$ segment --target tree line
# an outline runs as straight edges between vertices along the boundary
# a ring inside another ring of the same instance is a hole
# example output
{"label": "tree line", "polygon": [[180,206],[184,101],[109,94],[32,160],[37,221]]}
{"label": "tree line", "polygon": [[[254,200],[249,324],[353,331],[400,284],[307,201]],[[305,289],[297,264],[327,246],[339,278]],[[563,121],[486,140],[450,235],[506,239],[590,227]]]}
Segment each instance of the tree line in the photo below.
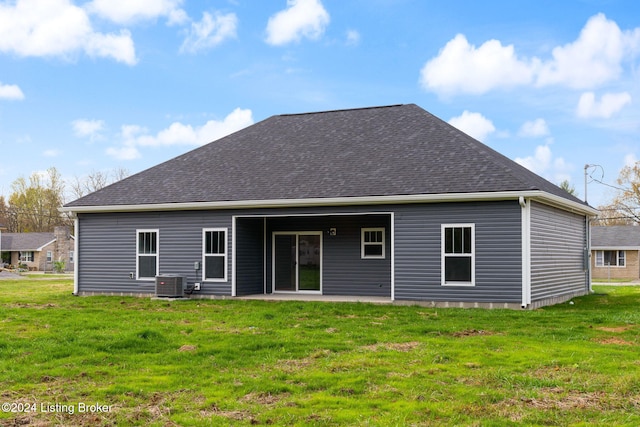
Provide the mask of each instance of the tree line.
{"label": "tree line", "polygon": [[126,169],[118,168],[108,172],[94,171],[85,177],[75,177],[68,182],[64,181],[60,173],[55,167],[51,167],[45,172],[33,173],[29,178],[19,177],[11,184],[11,193],[6,200],[4,196],[0,196],[0,224],[4,225],[7,232],[52,232],[57,225],[73,226],[73,218],[66,214],[61,212],[60,208],[67,202],[84,196],[130,175]]}

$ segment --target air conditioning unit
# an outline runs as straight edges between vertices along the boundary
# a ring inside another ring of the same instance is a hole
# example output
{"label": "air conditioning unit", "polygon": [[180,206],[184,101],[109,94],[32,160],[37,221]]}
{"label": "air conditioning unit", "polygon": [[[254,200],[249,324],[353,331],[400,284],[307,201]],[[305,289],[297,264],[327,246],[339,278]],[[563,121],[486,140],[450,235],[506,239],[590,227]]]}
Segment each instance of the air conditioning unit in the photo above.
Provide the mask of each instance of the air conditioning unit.
{"label": "air conditioning unit", "polygon": [[175,298],[184,296],[184,290],[186,283],[186,277],[175,274],[163,274],[156,276],[156,285],[155,292],[157,297],[171,297]]}

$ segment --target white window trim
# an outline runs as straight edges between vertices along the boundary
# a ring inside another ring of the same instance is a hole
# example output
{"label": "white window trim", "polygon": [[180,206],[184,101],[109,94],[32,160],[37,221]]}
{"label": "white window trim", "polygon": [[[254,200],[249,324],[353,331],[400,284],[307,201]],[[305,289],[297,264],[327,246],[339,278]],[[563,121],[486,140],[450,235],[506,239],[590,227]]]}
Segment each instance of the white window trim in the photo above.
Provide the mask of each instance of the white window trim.
{"label": "white window trim", "polygon": [[[596,250],[595,265],[596,267],[605,268],[626,268],[626,250],[612,250]],[[604,262],[604,252],[616,252],[616,259],[617,265],[606,265]],[[620,252],[624,253],[622,258],[624,261],[624,265],[620,265]]]}
{"label": "white window trim", "polygon": [[46,262],[51,263],[49,262],[53,262],[53,252],[51,251],[47,251],[46,254]]}
{"label": "white window trim", "polygon": [[139,237],[140,233],[156,233],[156,251],[155,255],[156,259],[156,275],[160,275],[159,269],[160,263],[159,261],[160,243],[159,229],[137,229],[136,232],[136,280],[145,281],[155,281],[155,277],[140,277],[139,264],[139,259],[140,255],[147,256],[152,256],[149,254],[139,254]]}
{"label": "white window trim", "polygon": [[[203,228],[202,237],[202,281],[211,282],[227,282],[228,268],[228,228]],[[206,246],[205,248],[206,236],[206,232],[224,232],[224,254],[205,254]],[[221,278],[206,278],[206,257],[217,257],[224,257],[223,266],[224,276]]]}
{"label": "white window trim", "polygon": [[[475,223],[454,223],[450,224],[441,224],[441,286],[460,286],[475,287],[475,258],[476,254],[475,247]],[[471,254],[445,254],[445,230],[448,228],[471,228]],[[445,257],[471,257],[471,282],[447,282],[445,278]]]}
{"label": "white window trim", "polygon": [[[386,231],[384,227],[375,227],[371,228],[361,228],[361,259],[386,259]],[[382,231],[382,242],[365,242],[365,232],[377,232]],[[378,245],[382,247],[382,255],[365,255],[365,245]]]}
{"label": "white window trim", "polygon": [[25,252],[20,252],[20,256],[19,258],[20,262],[26,263],[27,262],[35,262],[35,255],[34,251],[23,251]]}

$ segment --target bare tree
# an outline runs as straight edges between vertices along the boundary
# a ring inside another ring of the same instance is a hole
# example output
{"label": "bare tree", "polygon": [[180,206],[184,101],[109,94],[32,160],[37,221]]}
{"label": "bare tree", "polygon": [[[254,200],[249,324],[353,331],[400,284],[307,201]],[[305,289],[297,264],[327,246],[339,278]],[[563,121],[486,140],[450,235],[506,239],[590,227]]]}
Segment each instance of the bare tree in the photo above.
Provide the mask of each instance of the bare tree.
{"label": "bare tree", "polygon": [[627,225],[633,225],[634,221],[627,216],[625,212],[619,210],[615,204],[599,206],[597,207],[600,212],[597,219],[593,220],[594,225],[606,226]]}
{"label": "bare tree", "polygon": [[128,170],[123,168],[116,168],[108,172],[102,171],[94,170],[86,176],[81,178],[76,175],[70,184],[72,196],[75,200],[103,188],[113,183],[121,180],[129,176]]}
{"label": "bare tree", "polygon": [[640,223],[640,160],[633,165],[626,166],[622,169],[617,180],[619,186],[617,195],[614,200],[613,204],[619,213],[633,222]]}

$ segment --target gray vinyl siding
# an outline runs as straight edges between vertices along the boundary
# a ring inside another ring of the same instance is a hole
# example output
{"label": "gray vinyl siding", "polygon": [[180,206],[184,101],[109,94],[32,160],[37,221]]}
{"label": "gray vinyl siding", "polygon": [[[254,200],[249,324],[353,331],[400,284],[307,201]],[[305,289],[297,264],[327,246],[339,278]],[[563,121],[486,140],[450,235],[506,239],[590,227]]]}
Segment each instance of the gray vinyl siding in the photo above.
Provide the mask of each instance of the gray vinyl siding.
{"label": "gray vinyl siding", "polygon": [[[392,242],[395,241],[395,299],[400,300],[483,302],[520,302],[522,271],[521,240],[521,209],[517,201],[450,203],[280,209],[259,209],[247,211],[190,211],[180,212],[79,214],[79,292],[155,293],[155,281],[140,281],[128,278],[136,266],[136,229],[158,229],[160,266],[159,273],[185,275],[189,284],[202,282],[202,290],[198,295],[232,295],[232,221],[236,215],[236,295],[271,292],[272,268],[272,233],[278,231],[321,231],[323,248],[322,269],[322,293],[326,295],[354,295],[391,297]],[[443,223],[475,223],[475,249],[476,283],[474,287],[441,285],[441,227]],[[227,280],[223,282],[202,281],[202,272],[194,270],[194,261],[202,261],[202,228],[227,228]],[[361,228],[385,227],[385,259],[361,259]],[[336,236],[329,236],[329,228],[336,228]],[[392,228],[390,212],[393,212],[394,222]]]}
{"label": "gray vinyl siding", "polygon": [[[186,276],[189,284],[196,282],[202,282],[202,295],[231,295],[231,216],[221,212],[189,211],[184,212],[79,214],[80,227],[78,260],[79,264],[78,283],[80,292],[131,293],[155,293],[155,281],[130,279],[130,274],[136,272],[136,229],[158,229],[159,274],[178,274]],[[202,248],[203,228],[215,228],[218,227],[227,228],[227,281],[223,282],[202,281],[202,270],[196,271],[193,266],[196,261],[202,263]]]}
{"label": "gray vinyl siding", "polygon": [[[455,203],[423,205],[407,205],[398,207],[396,211],[395,224],[395,297],[399,300],[414,300],[472,302],[495,302],[516,303],[522,300],[522,257],[521,234],[521,209],[517,201],[499,202]],[[442,286],[441,281],[441,224],[470,223],[475,224],[475,265],[476,279],[475,286]]]}
{"label": "gray vinyl siding", "polygon": [[236,296],[256,294],[260,294],[264,292],[264,276],[265,272],[264,257],[264,218],[237,218],[236,223]]}
{"label": "gray vinyl siding", "polygon": [[585,217],[539,203],[533,202],[531,206],[531,296],[533,301],[566,295],[585,293],[589,290],[585,262],[586,238],[586,226]]}

